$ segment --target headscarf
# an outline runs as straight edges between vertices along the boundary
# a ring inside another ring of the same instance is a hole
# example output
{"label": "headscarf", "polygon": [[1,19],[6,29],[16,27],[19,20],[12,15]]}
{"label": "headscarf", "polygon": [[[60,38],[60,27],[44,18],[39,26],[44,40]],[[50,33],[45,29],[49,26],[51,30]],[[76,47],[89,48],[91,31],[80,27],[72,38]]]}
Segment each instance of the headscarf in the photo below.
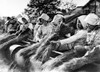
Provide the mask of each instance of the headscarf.
{"label": "headscarf", "polygon": [[18,21],[23,24],[25,22],[23,22],[21,17],[17,19],[19,20]]}
{"label": "headscarf", "polygon": [[83,16],[79,16],[78,19],[81,23],[84,28],[88,25],[87,24],[84,20],[86,17],[86,15],[81,15]]}
{"label": "headscarf", "polygon": [[96,14],[92,13],[91,13],[87,15],[84,21],[89,24],[92,25],[98,25],[100,23],[98,23],[100,19]]}
{"label": "headscarf", "polygon": [[43,19],[47,21],[49,20],[49,16],[47,14],[43,13],[38,19],[39,21],[39,19]]}
{"label": "headscarf", "polygon": [[53,23],[58,24],[59,24],[59,21],[61,21],[63,17],[63,15],[57,14],[59,15],[55,15],[52,21]]}
{"label": "headscarf", "polygon": [[24,14],[23,13],[19,19],[18,17],[18,21],[23,24],[24,23],[26,23],[24,21],[26,20],[28,23],[30,20],[28,16],[29,15]]}

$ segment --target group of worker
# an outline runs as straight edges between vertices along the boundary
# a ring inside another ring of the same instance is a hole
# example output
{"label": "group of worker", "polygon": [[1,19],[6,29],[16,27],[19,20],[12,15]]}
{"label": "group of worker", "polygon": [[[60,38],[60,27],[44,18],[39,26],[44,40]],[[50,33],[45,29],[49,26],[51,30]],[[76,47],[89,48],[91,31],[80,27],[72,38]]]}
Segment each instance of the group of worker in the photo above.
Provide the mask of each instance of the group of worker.
{"label": "group of worker", "polygon": [[[66,50],[75,48],[73,49],[78,50],[85,50],[86,52],[82,57],[78,58],[76,58],[76,61],[71,61],[70,63],[72,64],[76,64],[77,65],[82,62],[83,59],[83,63],[82,66],[89,63],[96,62],[100,60],[100,52],[99,54],[100,50],[100,20],[99,16],[98,16],[94,13],[90,13],[87,15],[82,15],[78,17],[77,16],[77,21],[76,26],[77,24],[77,30],[76,30],[74,35],[70,36],[68,38],[60,39],[56,40],[58,41],[52,41],[50,42],[56,45],[55,51],[56,50]],[[31,31],[33,36],[32,37],[32,41],[33,41],[37,43],[37,42],[41,42],[44,37],[45,39],[45,37],[50,35],[55,32],[56,32],[57,28],[58,30],[59,28],[63,22],[63,18],[64,19],[67,17],[59,14],[58,14],[54,16],[53,21],[47,14],[43,13],[42,13],[40,17],[37,18],[37,21],[34,26],[31,22],[28,22],[28,20],[24,18],[21,18],[22,20],[18,22],[22,22],[24,23],[20,24],[20,28],[19,29],[21,30],[27,28],[29,28]],[[8,33],[10,30],[11,26],[8,26]],[[79,27],[81,26],[82,28]],[[74,62],[76,63],[72,63]],[[76,66],[74,65],[72,65],[74,66]],[[78,62],[80,62],[78,63],[77,62]],[[80,66],[81,68],[81,65]]]}

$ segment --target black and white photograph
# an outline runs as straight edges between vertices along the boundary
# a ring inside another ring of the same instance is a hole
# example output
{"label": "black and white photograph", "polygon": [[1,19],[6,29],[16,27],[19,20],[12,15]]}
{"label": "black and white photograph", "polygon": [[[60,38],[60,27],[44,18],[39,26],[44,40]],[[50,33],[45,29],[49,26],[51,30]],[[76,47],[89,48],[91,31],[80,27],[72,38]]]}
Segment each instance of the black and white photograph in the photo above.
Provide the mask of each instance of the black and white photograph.
{"label": "black and white photograph", "polygon": [[0,0],[0,72],[100,72],[100,21],[100,0]]}

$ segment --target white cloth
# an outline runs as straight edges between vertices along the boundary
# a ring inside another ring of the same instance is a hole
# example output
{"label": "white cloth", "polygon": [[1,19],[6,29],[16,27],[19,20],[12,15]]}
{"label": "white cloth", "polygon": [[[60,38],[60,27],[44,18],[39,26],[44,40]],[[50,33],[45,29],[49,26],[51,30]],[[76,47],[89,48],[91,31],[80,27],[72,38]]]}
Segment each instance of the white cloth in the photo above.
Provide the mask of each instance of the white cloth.
{"label": "white cloth", "polygon": [[18,47],[22,45],[18,45],[17,44],[10,46],[9,50],[10,48],[10,52],[12,55],[12,52]]}
{"label": "white cloth", "polygon": [[78,19],[81,23],[84,28],[86,28],[87,24],[84,20],[86,17],[86,15],[81,15],[83,16],[79,16]]}
{"label": "white cloth", "polygon": [[100,19],[96,14],[92,13],[88,14],[84,21],[89,24],[92,25],[98,25],[98,23]]}
{"label": "white cloth", "polygon": [[19,20],[18,21],[23,24],[25,22],[22,21],[22,17],[21,17],[17,19]]}
{"label": "white cloth", "polygon": [[29,23],[30,20],[28,16],[29,15],[23,14],[22,13],[21,17],[18,18],[18,20],[20,23],[24,23],[22,20],[22,18],[25,18]]}
{"label": "white cloth", "polygon": [[43,19],[47,21],[49,20],[49,16],[47,14],[43,13],[38,19],[39,21],[39,19]]}
{"label": "white cloth", "polygon": [[24,14],[22,14],[23,19],[24,17],[29,23],[29,19],[30,20],[28,15]]}
{"label": "white cloth", "polygon": [[28,28],[30,28],[32,31],[33,27],[32,23],[29,23]]}
{"label": "white cloth", "polygon": [[60,40],[61,45],[69,44],[74,42],[78,40],[79,39],[88,37],[87,36],[87,30],[79,30],[76,34],[66,39],[64,39]]}
{"label": "white cloth", "polygon": [[59,24],[59,20],[60,22],[63,17],[63,15],[57,14],[59,15],[55,15],[52,21],[53,23],[58,24]]}

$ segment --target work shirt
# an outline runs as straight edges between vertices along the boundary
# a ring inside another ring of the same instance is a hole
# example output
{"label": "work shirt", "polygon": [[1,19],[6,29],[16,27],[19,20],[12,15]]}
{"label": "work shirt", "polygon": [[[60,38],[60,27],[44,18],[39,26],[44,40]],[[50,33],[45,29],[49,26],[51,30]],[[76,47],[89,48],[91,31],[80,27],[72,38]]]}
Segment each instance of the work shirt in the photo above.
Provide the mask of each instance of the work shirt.
{"label": "work shirt", "polygon": [[38,35],[40,39],[44,38],[46,35],[50,35],[52,32],[53,27],[52,26],[50,23],[49,25],[45,26],[43,25],[39,27],[38,31]]}
{"label": "work shirt", "polygon": [[94,47],[95,46],[100,45],[100,29],[93,31],[88,35],[90,36],[87,36],[87,42]]}

